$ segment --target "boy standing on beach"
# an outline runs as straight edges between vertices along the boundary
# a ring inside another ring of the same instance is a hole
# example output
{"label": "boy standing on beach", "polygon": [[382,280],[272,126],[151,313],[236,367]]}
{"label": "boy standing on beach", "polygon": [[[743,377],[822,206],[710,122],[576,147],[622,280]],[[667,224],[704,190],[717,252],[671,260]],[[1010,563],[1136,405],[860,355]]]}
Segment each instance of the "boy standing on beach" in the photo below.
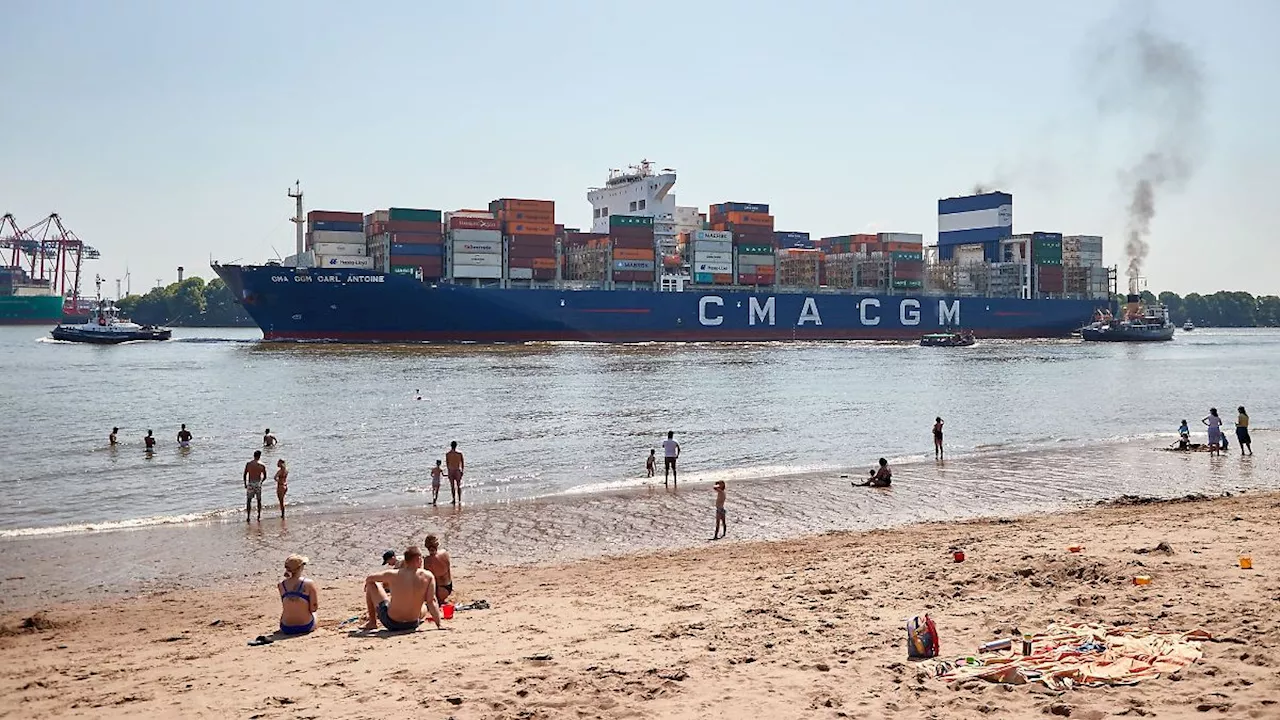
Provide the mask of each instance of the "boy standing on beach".
{"label": "boy standing on beach", "polygon": [[724,504],[725,500],[726,486],[724,481],[717,481],[713,487],[716,493],[716,524],[712,540],[719,539],[727,535],[727,524]]}
{"label": "boy standing on beach", "polygon": [[443,473],[441,465],[441,460],[437,459],[434,466],[431,471],[432,503],[433,506],[437,505],[438,497],[441,485],[441,480]]}
{"label": "boy standing on beach", "polygon": [[463,454],[457,450],[457,442],[453,440],[450,444],[450,450],[446,453],[445,462],[451,490],[451,504],[457,504],[461,502],[461,481],[463,476],[465,465]]}
{"label": "boy standing on beach", "polygon": [[646,461],[646,477],[651,478],[655,476],[656,468],[656,449],[651,449],[651,452]]}

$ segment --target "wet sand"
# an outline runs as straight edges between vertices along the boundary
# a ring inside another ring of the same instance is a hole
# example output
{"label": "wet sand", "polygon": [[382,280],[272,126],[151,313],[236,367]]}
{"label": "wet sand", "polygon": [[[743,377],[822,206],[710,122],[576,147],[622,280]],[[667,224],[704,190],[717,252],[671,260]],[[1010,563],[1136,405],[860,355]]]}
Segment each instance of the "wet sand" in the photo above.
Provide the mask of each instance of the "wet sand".
{"label": "wet sand", "polygon": [[[265,508],[263,522],[244,523],[241,515],[223,521],[0,540],[1,610],[21,611],[71,599],[100,600],[171,588],[195,588],[268,581],[285,555],[298,551],[312,557],[311,572],[324,577],[354,577],[377,568],[382,549],[420,541],[429,531],[440,535],[464,574],[489,567],[557,563],[600,556],[698,547],[707,541],[714,525],[713,494],[707,478],[690,473],[677,489],[665,489],[660,479],[644,488],[472,506],[296,514],[282,522]],[[868,530],[924,521],[1008,516],[1075,508],[1127,494],[1163,497],[1253,489],[1280,489],[1280,461],[1265,453],[1252,458],[1159,452],[1163,439],[1007,453],[992,451],[937,463],[930,461],[896,464],[892,490],[853,489],[848,482],[864,478],[862,471],[750,478],[729,481],[729,542],[788,539],[839,530]],[[1266,447],[1272,432],[1257,432],[1258,447]]]}
{"label": "wet sand", "polygon": [[[0,640],[0,716],[340,718],[408,716],[468,718],[655,717],[669,718],[1014,717],[1275,717],[1280,714],[1280,620],[1274,611],[1280,595],[1279,493],[1252,492],[1231,498],[1116,506],[1006,520],[928,523],[887,530],[831,533],[779,542],[722,542],[696,548],[519,568],[472,566],[455,578],[461,602],[485,598],[493,609],[459,612],[447,632],[359,635],[338,625],[362,607],[359,579],[311,568],[322,592],[319,629],[313,635],[250,648],[245,642],[274,628],[280,606],[270,580],[211,584],[202,590],[172,589],[114,602],[55,604],[27,630],[16,629],[25,614],[6,612]],[[1201,629],[1213,634],[1201,661],[1181,673],[1132,686],[1053,692],[1034,686],[1005,688],[980,682],[954,686],[920,676],[905,657],[903,619],[927,611],[937,620],[944,656],[972,654],[980,643],[1021,629],[1042,629],[1052,621],[1134,625],[1175,632]],[[1250,547],[1255,570],[1238,569],[1237,552]],[[1151,586],[1134,586],[1135,574],[1151,575]],[[955,546],[967,551],[964,563],[951,562]],[[1077,542],[1086,546],[1080,555],[1064,550]]]}

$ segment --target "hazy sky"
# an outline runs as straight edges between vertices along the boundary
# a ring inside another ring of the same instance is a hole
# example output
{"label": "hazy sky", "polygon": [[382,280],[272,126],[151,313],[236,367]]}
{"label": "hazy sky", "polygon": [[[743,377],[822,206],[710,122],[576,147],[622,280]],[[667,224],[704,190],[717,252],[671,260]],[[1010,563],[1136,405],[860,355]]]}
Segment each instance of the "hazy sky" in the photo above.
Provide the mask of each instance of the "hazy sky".
{"label": "hazy sky", "polygon": [[607,169],[647,159],[679,171],[678,202],[703,207],[724,200],[771,203],[779,228],[828,235],[873,230],[936,233],[936,200],[988,182],[1014,193],[1014,229],[1105,235],[1107,262],[1120,264],[1128,196],[1119,173],[1146,152],[1161,119],[1138,115],[1101,118],[1095,100],[1102,81],[1088,73],[1098,43],[1143,24],[1192,48],[1203,74],[1204,124],[1194,152],[1195,171],[1182,190],[1158,193],[1147,273],[1151,289],[1277,293],[1280,232],[1268,208],[1280,183],[1280,3],[1264,0],[1211,3],[1168,0],[1142,11],[1108,2],[667,2],[464,2],[305,3],[228,0],[216,3],[16,1],[5,3],[0,70],[0,208],[28,226],[53,211],[104,257],[88,266],[112,283],[129,268],[134,292],[173,278],[179,265],[210,278],[209,258],[255,262],[289,252],[294,242],[286,187],[301,178],[309,208],[368,210],[396,205],[448,209],[479,206],[496,197],[554,198],[561,223],[590,226],[586,187],[603,183]]}

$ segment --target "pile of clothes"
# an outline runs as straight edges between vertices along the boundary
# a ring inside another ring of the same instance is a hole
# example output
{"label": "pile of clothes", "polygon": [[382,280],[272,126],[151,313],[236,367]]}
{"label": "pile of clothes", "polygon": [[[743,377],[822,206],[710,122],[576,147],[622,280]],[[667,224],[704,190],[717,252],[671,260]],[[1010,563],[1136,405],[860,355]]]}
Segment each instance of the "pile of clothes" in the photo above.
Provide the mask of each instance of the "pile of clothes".
{"label": "pile of clothes", "polygon": [[1091,626],[1083,624],[1058,625],[1054,624],[1044,633],[1032,637],[1032,653],[1021,655],[1018,641],[1009,651],[945,660],[937,659],[921,664],[922,672],[946,682],[960,682],[971,679],[1010,684],[1042,683],[1053,690],[1064,690],[1079,686],[1130,685],[1176,672],[1200,660],[1202,656],[1201,644],[1212,636],[1200,630],[1183,633],[1167,633],[1137,628]]}

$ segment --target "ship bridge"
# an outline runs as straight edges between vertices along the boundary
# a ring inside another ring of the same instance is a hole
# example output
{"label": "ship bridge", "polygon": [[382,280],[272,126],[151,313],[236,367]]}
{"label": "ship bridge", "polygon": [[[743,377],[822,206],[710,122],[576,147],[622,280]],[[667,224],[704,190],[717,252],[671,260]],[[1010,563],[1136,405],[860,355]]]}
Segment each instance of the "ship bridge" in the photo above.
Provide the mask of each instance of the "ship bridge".
{"label": "ship bridge", "polygon": [[630,166],[625,170],[612,168],[604,186],[589,188],[586,196],[593,209],[592,233],[609,233],[611,215],[626,215],[654,217],[655,238],[662,252],[674,252],[676,235],[680,232],[698,229],[696,208],[678,208],[673,190],[677,177],[675,168],[655,169],[653,163],[643,159],[639,164]]}

